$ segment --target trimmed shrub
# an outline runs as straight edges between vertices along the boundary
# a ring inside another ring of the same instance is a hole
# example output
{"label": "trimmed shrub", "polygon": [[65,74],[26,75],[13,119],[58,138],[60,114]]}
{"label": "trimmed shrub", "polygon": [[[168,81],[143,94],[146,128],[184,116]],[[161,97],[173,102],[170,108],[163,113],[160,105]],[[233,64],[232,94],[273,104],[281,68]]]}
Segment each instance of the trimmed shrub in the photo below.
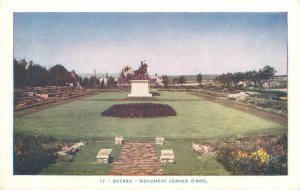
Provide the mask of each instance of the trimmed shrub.
{"label": "trimmed shrub", "polygon": [[174,116],[176,116],[176,113],[174,109],[168,105],[164,104],[144,103],[132,103],[128,104],[116,104],[112,106],[100,114],[103,116],[117,117],[124,118],[144,118]]}
{"label": "trimmed shrub", "polygon": [[160,96],[160,93],[156,92],[151,92],[152,96]]}

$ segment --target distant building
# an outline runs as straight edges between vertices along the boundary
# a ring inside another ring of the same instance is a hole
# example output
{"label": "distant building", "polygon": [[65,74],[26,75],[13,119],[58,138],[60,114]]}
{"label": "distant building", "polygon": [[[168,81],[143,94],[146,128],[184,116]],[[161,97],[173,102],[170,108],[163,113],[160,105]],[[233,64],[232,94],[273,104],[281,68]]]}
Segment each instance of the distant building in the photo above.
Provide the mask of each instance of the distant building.
{"label": "distant building", "polygon": [[100,83],[101,84],[99,85],[104,84],[104,86],[108,86],[107,85],[108,78],[107,75],[103,75],[103,76],[98,78],[98,79]]}
{"label": "distant building", "polygon": [[71,75],[73,79],[74,82],[69,84],[70,87],[73,88],[79,88],[80,90],[81,87],[79,77],[75,72],[76,71],[71,71]]}
{"label": "distant building", "polygon": [[129,85],[130,81],[131,80],[133,79],[134,71],[132,67],[127,65],[128,66],[124,66],[121,71],[118,78],[118,84],[121,85]]}

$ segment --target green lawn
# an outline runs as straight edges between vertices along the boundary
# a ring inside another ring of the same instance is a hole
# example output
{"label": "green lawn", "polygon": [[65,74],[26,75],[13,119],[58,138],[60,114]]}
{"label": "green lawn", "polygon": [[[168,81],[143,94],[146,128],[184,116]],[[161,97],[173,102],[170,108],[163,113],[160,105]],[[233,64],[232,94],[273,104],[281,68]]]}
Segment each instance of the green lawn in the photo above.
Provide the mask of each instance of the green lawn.
{"label": "green lawn", "polygon": [[[160,150],[165,149],[171,149],[174,151],[176,164],[171,164],[163,165],[163,170],[165,175],[230,175],[223,167],[223,165],[216,161],[214,157],[201,156],[193,151],[192,147],[190,142],[184,142],[166,141],[163,146],[157,146],[158,154],[158,158],[160,155]],[[107,141],[105,142],[93,142],[88,144],[82,148],[82,150],[77,153],[73,162],[58,162],[49,166],[41,171],[38,175],[109,175],[112,168],[112,164],[98,164],[96,160],[96,156],[98,152],[101,148],[113,148],[113,161],[117,160],[119,156],[120,150],[121,145],[114,145],[114,141]]]}
{"label": "green lawn", "polygon": [[[120,149],[120,145],[114,145],[113,140],[115,136],[122,135],[126,141],[134,140],[153,141],[156,136],[164,136],[167,142],[163,147],[158,147],[158,155],[161,149],[172,149],[175,154],[176,164],[163,166],[164,173],[167,175],[228,175],[228,172],[212,157],[200,156],[193,151],[191,145],[192,141],[199,142],[207,140],[235,138],[237,135],[245,137],[268,134],[275,134],[287,132],[287,128],[281,125],[246,113],[238,110],[220,105],[183,92],[164,92],[160,91],[160,96],[153,98],[150,102],[164,103],[169,105],[175,109],[177,116],[156,118],[125,118],[103,117],[100,113],[114,104],[119,104],[133,102],[137,102],[132,100],[127,100],[127,92],[104,93],[38,112],[23,116],[14,119],[14,131],[18,133],[38,135],[51,135],[56,138],[76,140],[109,140],[111,141],[93,142],[85,146],[76,156],[73,162],[66,163],[62,162],[58,162],[42,170],[39,174],[80,175],[107,175],[111,170],[112,165],[97,164],[96,159],[97,152],[102,148],[113,148],[114,152],[114,160],[117,160]],[[178,140],[186,140],[189,142],[183,142]],[[115,99],[119,101],[111,101]]]}
{"label": "green lawn", "polygon": [[173,150],[175,158],[175,164],[167,164],[163,165],[163,170],[165,175],[230,175],[224,168],[222,164],[216,161],[214,157],[208,156],[202,156],[193,151],[192,147],[192,143],[188,142],[167,142],[162,146],[158,146],[158,154],[160,154],[160,151],[164,149],[169,149]]}
{"label": "green lawn", "polygon": [[113,159],[116,160],[119,156],[120,149],[121,145],[114,145],[114,141],[108,141],[106,142],[93,142],[86,145],[77,153],[73,161],[74,162],[58,162],[55,164],[53,164],[42,170],[39,174],[44,175],[50,175],[48,174],[55,175],[105,175],[109,174],[112,168],[112,164],[98,164],[96,158],[97,153],[98,153],[101,148],[109,148],[113,149]]}
{"label": "green lawn", "polygon": [[[28,115],[16,118],[14,121],[14,131],[23,133],[51,135],[57,138],[85,140],[94,140],[113,139],[116,135],[120,135],[124,136],[125,140],[134,139],[152,140],[156,136],[163,136],[167,139],[222,139],[234,137],[238,135],[248,136],[251,135],[279,133],[285,132],[287,128],[283,126],[261,118],[227,107],[181,92],[159,92],[162,94],[158,98],[165,99],[164,103],[168,104],[175,109],[178,115],[174,117],[150,118],[125,118],[103,117],[100,113],[116,103],[127,103],[130,101],[105,101],[105,99],[118,98],[126,98],[126,93],[105,93],[86,98],[86,100],[77,101],[52,108]],[[174,101],[174,99],[183,100],[188,101]],[[96,100],[101,98],[101,102]],[[172,101],[167,101],[167,99],[172,99]]]}

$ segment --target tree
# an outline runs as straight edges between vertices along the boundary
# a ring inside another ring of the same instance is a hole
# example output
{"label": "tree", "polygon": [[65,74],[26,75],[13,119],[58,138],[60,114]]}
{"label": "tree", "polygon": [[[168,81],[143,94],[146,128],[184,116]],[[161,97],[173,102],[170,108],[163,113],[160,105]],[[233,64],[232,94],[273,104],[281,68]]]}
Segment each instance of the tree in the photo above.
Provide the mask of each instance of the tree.
{"label": "tree", "polygon": [[263,80],[264,76],[263,72],[260,68],[257,74],[257,82],[258,82],[260,87],[262,87]]}
{"label": "tree", "polygon": [[173,84],[177,83],[178,82],[178,78],[173,78],[172,80]]}
{"label": "tree", "polygon": [[71,76],[70,72],[68,72],[66,68],[63,66],[59,64],[57,64],[49,69],[49,83],[50,85],[59,86],[64,86],[68,83],[72,82],[73,80],[72,76]]}
{"label": "tree", "polygon": [[215,81],[216,81],[222,84],[222,85],[224,88],[226,83],[225,80],[224,73],[221,75],[219,75],[215,77]]}
{"label": "tree", "polygon": [[[247,71],[245,74],[245,78],[247,82],[248,80],[248,83],[254,82],[252,83],[254,83],[254,87],[256,87],[258,82],[259,82],[259,76],[257,71],[255,70],[251,70],[253,71]],[[249,84],[247,85],[250,86]]]}
{"label": "tree", "polygon": [[270,92],[270,84],[273,79],[276,72],[278,72],[274,69],[275,68],[267,65],[263,68],[261,78],[262,76],[262,80],[268,83],[268,88]]}
{"label": "tree", "polygon": [[197,76],[197,81],[199,84],[199,86],[201,86],[202,80],[202,75],[199,73]]}
{"label": "tree", "polygon": [[234,75],[231,73],[227,73],[225,76],[225,80],[227,84],[228,87],[232,87],[233,85],[234,79]]}
{"label": "tree", "polygon": [[85,77],[82,82],[81,85],[84,86],[88,86],[89,84],[89,79],[86,77]]}
{"label": "tree", "polygon": [[[117,83],[112,76],[109,76],[107,82],[107,86],[112,87],[113,86],[117,86]],[[103,81],[104,81],[104,80],[103,79]]]}
{"label": "tree", "polygon": [[182,85],[182,84],[186,82],[186,80],[184,76],[182,74],[178,79],[178,83]]}
{"label": "tree", "polygon": [[37,64],[35,64],[31,61],[30,60],[29,65],[26,71],[25,80],[25,85],[28,86],[46,86],[48,82],[48,72],[46,68],[41,66]]}
{"label": "tree", "polygon": [[105,87],[104,79],[103,77],[100,83],[100,87],[103,88]]}
{"label": "tree", "polygon": [[89,80],[89,86],[91,87],[95,87],[96,83],[96,77],[95,76],[91,76]]}
{"label": "tree", "polygon": [[238,83],[242,81],[243,82],[244,81],[246,77],[245,73],[239,72],[235,73],[233,75],[233,80],[236,86],[237,84],[238,86]]}
{"label": "tree", "polygon": [[19,63],[15,58],[13,61],[14,83],[14,88],[21,87],[25,85],[25,78],[26,68],[26,64],[27,64],[25,60],[25,64],[20,61]]}
{"label": "tree", "polygon": [[223,74],[216,77],[215,76],[215,80],[221,83],[223,87],[228,86],[226,87],[231,87],[234,81],[234,75],[231,73],[224,74],[223,72]]}
{"label": "tree", "polygon": [[252,71],[246,71],[245,74],[245,79],[248,87],[249,85],[250,87],[252,80],[251,82]]}
{"label": "tree", "polygon": [[46,68],[34,63],[31,61],[28,62],[24,59],[18,61],[14,58],[14,86],[15,88],[19,87],[28,86],[46,86],[48,80],[47,75],[48,77],[48,72]]}
{"label": "tree", "polygon": [[79,84],[81,85],[83,81],[83,78],[79,76],[78,79]]}
{"label": "tree", "polygon": [[169,81],[169,79],[167,75],[162,75],[162,82],[164,85],[164,87],[168,87]]}

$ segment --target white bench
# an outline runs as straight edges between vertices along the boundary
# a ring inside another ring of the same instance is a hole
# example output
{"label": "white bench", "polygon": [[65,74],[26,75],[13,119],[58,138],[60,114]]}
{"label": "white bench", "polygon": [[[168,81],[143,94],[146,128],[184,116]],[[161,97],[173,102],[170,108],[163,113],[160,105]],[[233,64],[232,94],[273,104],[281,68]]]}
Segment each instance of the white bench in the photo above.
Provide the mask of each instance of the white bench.
{"label": "white bench", "polygon": [[115,137],[115,144],[122,144],[124,140],[122,136],[119,136]]}
{"label": "white bench", "polygon": [[112,149],[100,149],[100,151],[98,153],[96,159],[97,157],[97,162],[101,164],[106,164],[110,163],[112,158],[111,153],[112,155]]}
{"label": "white bench", "polygon": [[161,155],[160,159],[161,163],[174,163],[174,160],[175,158],[173,150],[161,150]]}
{"label": "white bench", "polygon": [[156,144],[159,145],[163,145],[164,143],[164,137],[156,137]]}

